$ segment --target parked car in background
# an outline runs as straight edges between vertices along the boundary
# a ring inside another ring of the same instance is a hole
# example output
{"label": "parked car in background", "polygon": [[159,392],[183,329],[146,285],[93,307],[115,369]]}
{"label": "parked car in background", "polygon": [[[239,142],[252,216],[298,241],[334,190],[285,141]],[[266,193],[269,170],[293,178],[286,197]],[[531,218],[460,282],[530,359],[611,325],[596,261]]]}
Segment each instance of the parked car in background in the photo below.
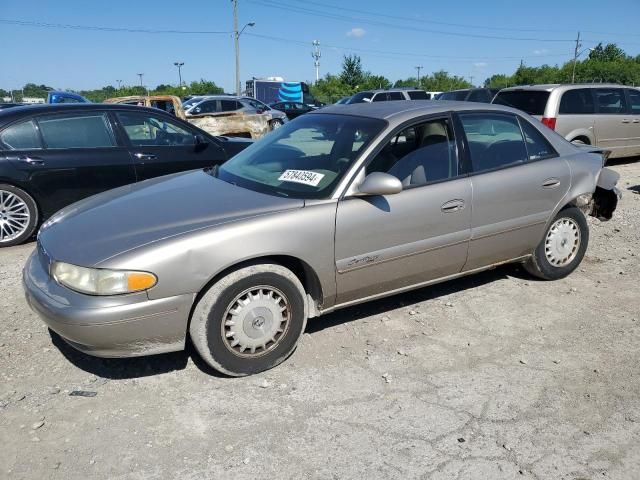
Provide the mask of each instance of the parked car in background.
{"label": "parked car in background", "polygon": [[640,155],[640,89],[613,84],[575,84],[569,85],[554,84],[550,85],[536,85],[508,88],[501,90],[492,102],[517,108],[537,118],[550,128],[570,141],[604,148],[611,151],[610,158]]}
{"label": "parked car in background", "polygon": [[276,129],[288,122],[288,117],[284,112],[275,109],[268,105],[260,101],[250,97],[241,97],[243,102],[248,102],[252,107],[256,109],[256,113],[261,113],[259,112],[267,113],[271,116],[271,120],[269,122],[271,129],[272,130]]}
{"label": "parked car in background", "polygon": [[493,98],[499,90],[495,88],[474,88],[470,89],[463,89],[440,93],[436,98],[438,100],[443,100],[464,101],[484,103],[491,103]]}
{"label": "parked car in background", "polygon": [[[105,103],[127,104],[157,108],[168,112],[179,118],[184,119],[214,136],[231,136],[257,139],[262,137],[271,130],[271,115],[263,113],[258,114],[253,111],[243,111],[242,107],[235,97],[221,95],[217,96],[206,96],[198,99],[194,102],[188,104],[187,113],[178,97],[169,95],[159,96],[140,96],[118,97],[105,100]],[[208,99],[213,99],[214,103],[202,106],[196,112],[193,107],[202,105]],[[223,103],[217,102],[218,98],[226,101]],[[228,107],[230,110],[221,110]]]}
{"label": "parked car in background", "polygon": [[359,92],[351,96],[345,103],[346,104],[366,103],[386,101],[403,100],[422,100],[429,99],[427,93],[423,90],[407,88],[395,88],[393,89],[382,90],[384,89]]}
{"label": "parked car in background", "polygon": [[346,96],[339,99],[339,100],[334,103],[338,105],[343,104],[347,104],[349,99],[352,97],[350,96]]}
{"label": "parked car in background", "polygon": [[48,92],[47,97],[47,103],[51,104],[68,103],[90,103],[90,101],[84,97],[78,94],[72,92],[60,91],[55,91],[53,90]]}
{"label": "parked car in background", "polygon": [[417,101],[332,106],[303,115],[238,154],[219,168],[164,177],[95,196],[59,212],[40,231],[37,248],[24,267],[23,279],[27,301],[49,327],[76,348],[96,356],[138,356],[184,349],[189,336],[197,351],[211,367],[232,376],[253,374],[278,365],[292,353],[309,319],[347,306],[477,272],[508,262],[521,262],[531,274],[549,280],[564,278],[580,265],[587,248],[589,233],[585,213],[610,219],[616,206],[616,172],[603,167],[604,155],[574,146],[524,113],[506,107],[468,103]]}
{"label": "parked car in background", "polygon": [[313,108],[308,105],[298,102],[276,102],[269,106],[277,111],[281,111],[287,116],[289,120],[293,119],[311,111],[316,110],[316,108]]}
{"label": "parked car in background", "polygon": [[427,95],[429,98],[429,99],[433,100],[437,99],[438,96],[444,92],[438,91],[426,91]]}
{"label": "parked car in background", "polygon": [[39,225],[58,210],[81,199],[112,188],[167,174],[218,165],[249,145],[251,141],[215,138],[192,125],[157,109],[105,104],[77,104],[42,105],[8,109],[0,112],[0,247],[18,244],[30,238]]}

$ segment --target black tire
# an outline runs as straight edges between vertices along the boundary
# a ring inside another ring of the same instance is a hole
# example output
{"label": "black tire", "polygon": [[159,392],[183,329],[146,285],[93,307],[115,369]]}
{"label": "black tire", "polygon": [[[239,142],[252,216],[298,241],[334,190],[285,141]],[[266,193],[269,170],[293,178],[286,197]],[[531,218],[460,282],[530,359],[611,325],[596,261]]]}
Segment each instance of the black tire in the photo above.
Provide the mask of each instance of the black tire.
{"label": "black tire", "polygon": [[[529,273],[539,278],[547,280],[556,280],[566,277],[576,269],[584,257],[589,242],[589,228],[584,214],[577,208],[569,207],[560,211],[547,228],[543,238],[531,257],[524,266]],[[574,228],[578,236],[577,244],[572,243]],[[558,229],[553,232],[554,228],[563,228],[567,235],[560,234]],[[569,239],[569,243],[565,245],[566,240]]]}
{"label": "black tire", "polygon": [[[39,220],[38,209],[37,205],[33,198],[25,191],[12,185],[6,184],[0,184],[0,248],[17,245],[29,239],[33,234],[38,225]],[[28,219],[25,224],[18,227],[14,220],[9,227],[7,217],[13,213],[14,217],[19,214],[21,218],[25,218],[22,213],[25,209],[28,213]],[[16,211],[16,197],[25,207]],[[8,197],[13,199],[12,205],[6,205]]]}
{"label": "black tire", "polygon": [[281,119],[277,118],[276,118],[271,121],[271,130],[275,130],[279,128],[284,125],[284,123]]}
{"label": "black tire", "polygon": [[[290,270],[275,264],[262,264],[243,268],[231,273],[212,285],[199,301],[193,313],[189,330],[192,341],[196,349],[205,362],[218,371],[231,376],[244,376],[261,372],[279,365],[294,351],[300,337],[304,332],[307,318],[306,295],[301,282]],[[257,347],[255,352],[240,349],[245,347],[243,343],[233,346],[235,342],[243,339],[247,342],[252,342],[251,334],[261,335],[264,327],[266,337],[259,337],[254,341],[262,341],[274,332],[273,328],[280,328],[282,332],[273,334],[274,341],[270,341],[263,347]],[[277,298],[281,296],[283,300],[274,304],[286,308],[276,323],[272,303],[273,297],[268,297],[269,290]],[[247,291],[263,297],[248,300],[258,306],[241,306],[240,310],[231,307],[241,304]],[[234,322],[228,327],[229,321]]]}

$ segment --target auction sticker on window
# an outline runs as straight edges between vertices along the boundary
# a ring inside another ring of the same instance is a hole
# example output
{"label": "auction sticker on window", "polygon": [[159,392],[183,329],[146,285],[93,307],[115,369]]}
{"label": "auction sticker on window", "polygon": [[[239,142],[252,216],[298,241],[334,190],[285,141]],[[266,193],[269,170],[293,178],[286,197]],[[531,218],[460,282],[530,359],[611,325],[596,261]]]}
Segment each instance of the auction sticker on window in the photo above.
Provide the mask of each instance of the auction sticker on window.
{"label": "auction sticker on window", "polygon": [[318,185],[325,175],[318,173],[310,171],[302,170],[286,170],[278,179],[279,181],[283,181],[303,184],[315,187]]}

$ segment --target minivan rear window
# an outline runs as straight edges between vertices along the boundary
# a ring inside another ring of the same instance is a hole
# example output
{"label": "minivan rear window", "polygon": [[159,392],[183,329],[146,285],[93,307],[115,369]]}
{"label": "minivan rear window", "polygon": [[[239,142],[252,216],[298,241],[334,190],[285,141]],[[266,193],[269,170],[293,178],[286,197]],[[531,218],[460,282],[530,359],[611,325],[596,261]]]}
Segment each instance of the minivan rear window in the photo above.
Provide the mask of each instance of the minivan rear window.
{"label": "minivan rear window", "polygon": [[422,99],[426,99],[428,100],[430,98],[428,94],[424,91],[409,91],[408,94],[410,99],[415,100]]}
{"label": "minivan rear window", "polygon": [[492,102],[495,104],[503,105],[519,109],[531,115],[543,116],[548,98],[550,93],[546,91],[526,90],[516,90],[514,91],[500,91]]}

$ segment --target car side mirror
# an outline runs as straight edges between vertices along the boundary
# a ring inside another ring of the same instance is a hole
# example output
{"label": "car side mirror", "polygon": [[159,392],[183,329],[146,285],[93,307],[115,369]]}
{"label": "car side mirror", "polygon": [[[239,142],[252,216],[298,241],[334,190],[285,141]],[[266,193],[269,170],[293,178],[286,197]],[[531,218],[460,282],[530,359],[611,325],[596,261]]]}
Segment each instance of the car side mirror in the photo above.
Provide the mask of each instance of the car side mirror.
{"label": "car side mirror", "polygon": [[195,134],[194,137],[194,151],[198,152],[203,150],[207,147],[208,143],[206,139],[200,134]]}
{"label": "car side mirror", "polygon": [[387,173],[379,172],[373,172],[367,175],[362,183],[358,188],[359,195],[375,196],[396,194],[401,192],[403,188],[401,181],[394,176]]}

